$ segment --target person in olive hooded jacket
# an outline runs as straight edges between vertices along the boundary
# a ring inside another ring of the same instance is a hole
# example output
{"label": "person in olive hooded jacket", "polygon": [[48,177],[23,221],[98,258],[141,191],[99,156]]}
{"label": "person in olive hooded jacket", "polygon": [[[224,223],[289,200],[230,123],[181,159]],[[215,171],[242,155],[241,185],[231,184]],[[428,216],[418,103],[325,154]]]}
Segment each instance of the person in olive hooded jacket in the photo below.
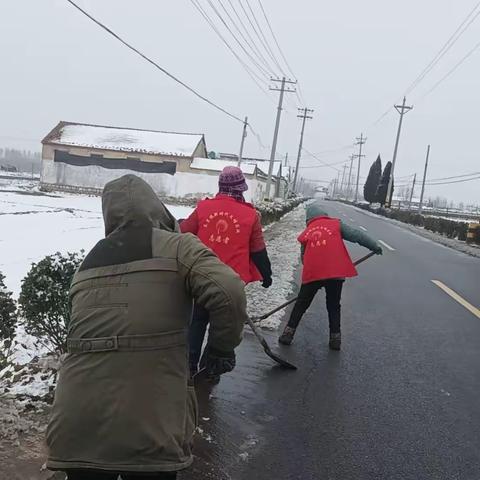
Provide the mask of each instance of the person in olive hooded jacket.
{"label": "person in olive hooded jacket", "polygon": [[319,289],[325,288],[330,334],[329,347],[333,350],[340,350],[341,342],[340,315],[341,308],[340,304],[342,289],[345,278],[354,277],[357,273],[344,244],[343,240],[360,244],[377,254],[382,254],[382,249],[378,243],[364,232],[348,225],[335,218],[328,216],[321,203],[317,201],[307,206],[306,213],[306,229],[299,235],[298,240],[301,244],[301,249],[303,266],[302,275],[302,284],[299,294],[287,325],[279,339],[280,344],[288,345],[292,343],[296,330],[304,314],[309,307]]}
{"label": "person in olive hooded jacket", "polygon": [[151,479],[175,479],[177,471],[187,468],[192,463],[191,444],[196,426],[197,410],[195,394],[189,373],[187,332],[194,299],[206,306],[210,313],[210,329],[206,357],[206,369],[220,375],[235,368],[233,349],[239,344],[246,317],[246,300],[242,280],[193,235],[180,233],[177,222],[146,182],[133,175],[126,175],[107,184],[103,190],[102,203],[106,236],[87,255],[73,279],[70,293],[71,315],[67,339],[68,354],[60,370],[51,419],[47,431],[48,469],[68,472],[68,480],[116,480],[119,474],[126,480],[141,478],[147,473]]}

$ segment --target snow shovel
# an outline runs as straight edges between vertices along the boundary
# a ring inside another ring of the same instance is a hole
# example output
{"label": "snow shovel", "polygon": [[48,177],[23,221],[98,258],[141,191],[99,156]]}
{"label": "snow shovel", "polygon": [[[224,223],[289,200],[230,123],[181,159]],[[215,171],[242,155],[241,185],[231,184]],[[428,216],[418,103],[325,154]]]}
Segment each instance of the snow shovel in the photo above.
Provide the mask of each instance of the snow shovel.
{"label": "snow shovel", "polygon": [[268,356],[284,368],[296,370],[297,368],[296,366],[290,363],[273,352],[265,339],[253,322],[249,317],[247,320],[247,322],[250,327],[258,340],[262,346],[267,356]]}
{"label": "snow shovel", "polygon": [[[250,327],[258,340],[262,346],[266,354],[276,362],[282,366],[289,369],[297,369],[297,367],[274,353],[272,351],[265,339],[253,322],[252,319],[248,318],[247,322]],[[297,296],[293,298],[288,300],[279,306],[272,310],[260,316],[254,317],[255,320],[263,320],[297,300]],[[370,253],[362,257],[353,263],[355,266],[363,262],[375,254],[374,252],[370,252]]]}

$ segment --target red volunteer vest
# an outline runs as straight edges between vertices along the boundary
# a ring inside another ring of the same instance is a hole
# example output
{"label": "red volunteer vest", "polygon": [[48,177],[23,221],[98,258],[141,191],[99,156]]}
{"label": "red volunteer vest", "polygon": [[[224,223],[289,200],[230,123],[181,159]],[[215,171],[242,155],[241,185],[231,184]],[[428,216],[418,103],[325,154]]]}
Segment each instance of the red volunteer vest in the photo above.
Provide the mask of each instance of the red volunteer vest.
{"label": "red volunteer vest", "polygon": [[197,234],[201,241],[213,251],[221,261],[231,267],[241,278],[246,283],[261,280],[261,276],[250,258],[250,240],[253,227],[257,217],[256,211],[252,204],[240,202],[226,195],[219,195],[215,198],[202,200],[198,203],[197,208],[199,227]]}
{"label": "red volunteer vest", "polygon": [[302,283],[307,283],[319,280],[353,277],[358,274],[343,241],[341,234],[341,225],[340,220],[328,217],[317,217],[308,224],[306,229],[299,235],[298,240],[305,248],[303,262]]}

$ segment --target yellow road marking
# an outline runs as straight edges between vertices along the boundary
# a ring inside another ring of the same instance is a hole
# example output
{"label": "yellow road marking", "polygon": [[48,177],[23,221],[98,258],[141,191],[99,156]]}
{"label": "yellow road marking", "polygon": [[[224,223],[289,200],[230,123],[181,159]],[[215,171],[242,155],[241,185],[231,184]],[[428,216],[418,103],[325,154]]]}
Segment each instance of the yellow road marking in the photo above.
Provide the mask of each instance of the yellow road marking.
{"label": "yellow road marking", "polygon": [[480,318],[480,310],[461,297],[461,296],[447,286],[439,280],[432,280],[432,282],[459,303],[465,308],[478,318]]}

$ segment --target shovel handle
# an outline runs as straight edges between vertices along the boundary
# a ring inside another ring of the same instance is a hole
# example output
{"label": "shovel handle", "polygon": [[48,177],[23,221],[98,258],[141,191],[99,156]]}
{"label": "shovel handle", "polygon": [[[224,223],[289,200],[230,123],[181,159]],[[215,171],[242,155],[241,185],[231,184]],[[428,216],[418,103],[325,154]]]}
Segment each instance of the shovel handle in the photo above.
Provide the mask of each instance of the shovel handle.
{"label": "shovel handle", "polygon": [[[298,297],[293,297],[282,304],[273,309],[266,313],[260,316],[252,317],[257,321],[265,319],[297,300]],[[354,264],[356,266],[365,261],[371,257],[376,254],[373,252],[369,252],[368,254],[355,261]]]}

